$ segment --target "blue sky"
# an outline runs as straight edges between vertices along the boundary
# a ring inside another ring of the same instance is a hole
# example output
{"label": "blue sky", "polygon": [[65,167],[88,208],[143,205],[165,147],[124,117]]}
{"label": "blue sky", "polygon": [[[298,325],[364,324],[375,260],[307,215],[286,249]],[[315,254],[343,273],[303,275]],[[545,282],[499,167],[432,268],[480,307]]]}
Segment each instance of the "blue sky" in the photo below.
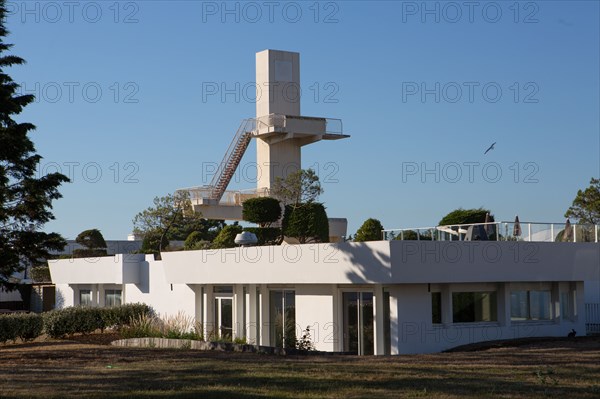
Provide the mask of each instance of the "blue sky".
{"label": "blue sky", "polygon": [[[9,1],[9,42],[16,44],[13,51],[29,62],[8,72],[26,91],[39,97],[19,118],[38,125],[32,139],[43,158],[39,174],[59,169],[73,180],[60,189],[64,197],[55,203],[55,220],[46,227],[71,239],[84,229],[99,228],[108,239],[124,239],[131,230],[134,215],[151,204],[153,198],[181,188],[209,183],[206,167],[220,161],[241,120],[255,115],[254,97],[241,89],[254,82],[254,53],[268,48],[301,52],[302,114],[342,118],[349,140],[316,143],[303,149],[303,167],[315,166],[325,186],[324,200],[330,217],[347,217],[351,234],[369,217],[379,218],[386,228],[431,226],[456,207],[485,207],[492,210],[498,220],[512,220],[517,213],[522,221],[560,222],[578,189],[588,186],[590,178],[600,176],[599,3],[595,1],[481,2],[378,2],[374,1],[300,2],[100,1],[67,5],[63,2]],[[251,188],[256,185],[251,173],[256,151],[252,145],[244,159],[245,170],[229,188]],[[216,84],[234,90],[237,94],[208,95],[206,87]],[[495,141],[495,150],[482,154]]]}

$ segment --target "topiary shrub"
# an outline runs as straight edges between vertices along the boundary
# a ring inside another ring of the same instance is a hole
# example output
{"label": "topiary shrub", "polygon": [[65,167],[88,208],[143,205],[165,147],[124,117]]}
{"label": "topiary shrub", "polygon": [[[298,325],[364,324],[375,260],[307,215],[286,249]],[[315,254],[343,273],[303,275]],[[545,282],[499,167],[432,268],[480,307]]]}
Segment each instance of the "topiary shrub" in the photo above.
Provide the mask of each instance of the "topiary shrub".
{"label": "topiary shrub", "polygon": [[146,254],[150,254],[159,255],[159,242],[160,244],[160,248],[164,249],[169,245],[169,241],[166,236],[161,230],[152,230],[145,233],[141,248],[141,252]]}
{"label": "topiary shrub", "polygon": [[258,240],[257,245],[261,246],[266,245],[278,245],[281,240],[281,229],[273,227],[266,227],[262,228],[245,228],[244,230],[255,234]]}
{"label": "topiary shrub", "polygon": [[100,308],[86,307],[71,307],[63,309],[51,311],[44,314],[44,330],[51,338],[60,338],[69,335],[73,335],[77,333],[87,334],[99,329],[104,329],[105,327]]}
{"label": "topiary shrub", "polygon": [[300,243],[319,242],[324,243],[329,241],[329,225],[325,207],[320,203],[312,202],[294,206],[290,205],[286,206],[282,226],[282,231],[284,236],[297,238]]}
{"label": "topiary shrub", "polygon": [[235,224],[225,226],[219,233],[211,245],[211,248],[216,249],[228,248],[232,248],[236,246],[234,241],[236,235],[241,233],[243,230],[241,226]]}
{"label": "topiary shrub", "polygon": [[280,219],[281,215],[281,207],[280,203],[277,199],[269,197],[258,197],[249,199],[243,202],[243,207],[242,214],[243,220],[257,224],[261,227],[268,227],[273,223]]}
{"label": "topiary shrub", "polygon": [[17,314],[0,315],[0,342],[15,341],[18,339],[25,341],[32,340],[41,335],[43,330],[43,319],[41,315],[33,313],[28,314],[19,313]]}
{"label": "topiary shrub", "polygon": [[370,218],[365,221],[357,231],[355,235],[354,240],[356,242],[375,241],[382,240],[383,235],[382,234],[383,227],[381,223],[378,219]]}
{"label": "topiary shrub", "polygon": [[184,243],[184,250],[189,250],[210,249],[210,242],[204,239],[205,235],[201,232],[197,231],[193,231],[195,232],[190,233],[186,239]]}
{"label": "topiary shrub", "polygon": [[473,209],[467,209],[459,208],[449,213],[442,218],[438,223],[439,226],[450,225],[471,224],[480,223],[484,223],[486,219],[486,214],[489,214],[490,222],[494,222],[494,216],[492,215],[490,210],[481,208]]}
{"label": "topiary shrub", "polygon": [[73,256],[77,258],[86,257],[98,257],[107,255],[107,246],[105,241],[101,233],[98,229],[92,229],[81,232],[76,238],[76,242],[85,248],[73,250]]}

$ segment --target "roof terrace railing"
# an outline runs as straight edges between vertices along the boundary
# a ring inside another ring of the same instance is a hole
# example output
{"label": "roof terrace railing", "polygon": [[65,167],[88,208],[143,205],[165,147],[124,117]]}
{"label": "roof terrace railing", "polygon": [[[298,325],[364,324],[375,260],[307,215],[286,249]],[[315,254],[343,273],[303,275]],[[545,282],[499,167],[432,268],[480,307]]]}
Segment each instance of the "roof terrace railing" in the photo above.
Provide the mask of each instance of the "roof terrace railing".
{"label": "roof terrace railing", "polygon": [[[223,194],[218,204],[226,206],[239,206],[246,200],[250,198],[269,196],[269,190],[265,188],[260,190],[255,189],[237,190],[226,190]],[[198,187],[192,187],[179,189],[178,192],[187,192],[192,205],[218,205],[215,203],[208,203],[205,201],[210,200],[210,195],[213,189],[211,186],[202,186]]]}
{"label": "roof terrace railing", "polygon": [[277,130],[286,130],[289,120],[301,120],[321,122],[325,122],[325,132],[323,133],[334,135],[343,135],[343,124],[341,119],[317,117],[284,115],[282,114],[270,114],[256,118],[256,127],[259,131],[262,128],[273,128]]}
{"label": "roof terrace railing", "polygon": [[553,242],[600,242],[600,225],[586,224],[554,223],[522,222],[517,223],[513,222],[502,221],[496,222],[439,226],[382,230],[383,240],[419,240],[442,241],[463,241],[467,238],[470,227],[477,228],[477,237],[470,240],[507,241]]}

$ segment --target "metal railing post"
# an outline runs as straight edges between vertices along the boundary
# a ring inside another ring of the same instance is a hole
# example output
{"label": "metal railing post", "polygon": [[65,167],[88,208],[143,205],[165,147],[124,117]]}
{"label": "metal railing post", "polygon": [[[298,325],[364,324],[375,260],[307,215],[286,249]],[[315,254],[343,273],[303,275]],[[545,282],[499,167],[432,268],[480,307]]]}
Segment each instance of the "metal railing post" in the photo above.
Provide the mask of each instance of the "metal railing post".
{"label": "metal railing post", "polygon": [[532,242],[531,241],[532,237],[531,236],[531,223],[528,223],[528,241]]}

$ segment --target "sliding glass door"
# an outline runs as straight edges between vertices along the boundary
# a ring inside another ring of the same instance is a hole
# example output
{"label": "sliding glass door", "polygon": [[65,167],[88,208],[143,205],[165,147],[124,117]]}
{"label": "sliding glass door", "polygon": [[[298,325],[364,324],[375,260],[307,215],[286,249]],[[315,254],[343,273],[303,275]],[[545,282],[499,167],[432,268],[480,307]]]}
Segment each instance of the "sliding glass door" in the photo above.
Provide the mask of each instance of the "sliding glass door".
{"label": "sliding glass door", "polygon": [[295,291],[289,290],[278,290],[270,292],[270,308],[271,344],[276,347],[293,348],[296,346],[296,333],[295,310]]}
{"label": "sliding glass door", "polygon": [[343,298],[344,320],[344,351],[354,353],[360,355],[374,355],[373,298],[373,293],[369,292],[343,292]]}
{"label": "sliding glass door", "polygon": [[215,318],[219,338],[226,340],[232,340],[233,324],[233,298],[230,296],[215,296]]}

